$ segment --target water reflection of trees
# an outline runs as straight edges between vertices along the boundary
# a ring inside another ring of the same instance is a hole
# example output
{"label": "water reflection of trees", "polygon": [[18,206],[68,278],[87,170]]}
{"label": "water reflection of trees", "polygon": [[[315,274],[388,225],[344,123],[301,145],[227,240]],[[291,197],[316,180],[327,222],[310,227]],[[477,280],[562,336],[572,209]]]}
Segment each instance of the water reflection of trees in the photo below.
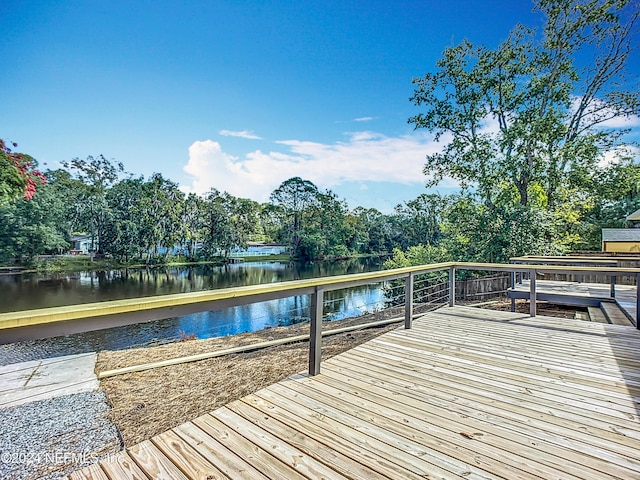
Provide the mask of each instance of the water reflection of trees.
{"label": "water reflection of trees", "polygon": [[325,301],[323,311],[327,318],[335,320],[358,315],[375,312],[384,308],[384,296],[379,283],[372,285],[366,285],[328,292],[325,292]]}
{"label": "water reflection of trees", "polygon": [[[337,263],[299,265],[294,269],[293,265],[286,263],[231,265],[227,267],[201,266],[110,270],[64,275],[47,275],[0,278],[0,306],[4,311],[19,310],[113,299],[186,292],[251,284],[270,283],[317,276],[343,275],[373,270],[376,264],[369,262],[350,261]],[[180,338],[180,332],[204,338],[308,321],[310,317],[310,295],[300,295],[255,304],[251,304],[213,312],[201,312],[197,314],[70,336],[65,340],[55,339],[32,342],[27,350],[15,349],[16,358],[22,359],[26,351],[69,353],[73,352],[128,348],[132,346],[170,341]],[[324,320],[335,320],[377,310],[384,306],[384,297],[378,284],[324,292]]]}
{"label": "water reflection of trees", "polygon": [[[284,262],[261,262],[220,266],[207,265],[160,267],[83,272],[66,275],[21,274],[11,276],[11,281],[6,281],[7,276],[3,276],[0,282],[0,311],[22,310],[100,301],[190,292],[257,284],[265,284],[309,278],[351,274],[379,269],[380,260],[375,259],[352,259],[338,262],[316,262],[303,264]],[[345,304],[337,300],[341,294],[327,291],[326,299],[332,302],[326,308],[329,314]],[[309,316],[307,312],[297,316]]]}

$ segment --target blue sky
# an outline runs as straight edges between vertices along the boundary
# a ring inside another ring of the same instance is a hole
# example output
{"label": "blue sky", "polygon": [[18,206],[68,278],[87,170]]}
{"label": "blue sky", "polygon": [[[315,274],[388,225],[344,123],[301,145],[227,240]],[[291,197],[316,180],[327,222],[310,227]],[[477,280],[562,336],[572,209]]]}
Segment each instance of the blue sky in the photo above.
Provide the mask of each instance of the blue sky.
{"label": "blue sky", "polygon": [[[201,193],[212,187],[243,197],[266,201],[270,192],[286,179],[298,175],[336,193],[353,207],[360,205],[390,212],[395,205],[425,192],[424,156],[438,148],[427,133],[413,130],[406,120],[418,110],[408,101],[413,92],[411,79],[432,70],[444,47],[465,39],[495,47],[517,22],[538,26],[542,20],[528,0],[494,1],[241,1],[52,1],[4,0],[0,2],[1,54],[4,63],[0,83],[0,138],[19,143],[19,150],[32,155],[46,168],[57,168],[61,161],[101,154],[124,164],[129,172],[147,177],[156,171],[181,185],[184,190]],[[456,187],[445,183],[436,190],[446,194]]]}

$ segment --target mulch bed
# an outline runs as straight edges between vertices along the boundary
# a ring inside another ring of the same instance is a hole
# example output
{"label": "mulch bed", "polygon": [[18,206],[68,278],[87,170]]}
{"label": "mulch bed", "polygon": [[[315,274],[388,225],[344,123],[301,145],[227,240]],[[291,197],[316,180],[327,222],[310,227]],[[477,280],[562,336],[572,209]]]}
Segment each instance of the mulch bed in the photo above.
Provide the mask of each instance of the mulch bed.
{"label": "mulch bed", "polygon": [[[131,446],[178,425],[225,405],[294,374],[308,369],[308,342],[304,341],[260,350],[120,375],[102,380],[100,388],[105,392],[112,407],[110,416],[120,431],[126,447]],[[192,340],[148,348],[99,352],[96,372],[256,343],[309,333],[309,325],[306,323],[289,327],[281,327],[226,337],[203,340]],[[352,348],[398,326],[392,325],[357,331],[322,338],[322,360]],[[397,310],[323,324],[325,330],[371,322],[399,315]]]}
{"label": "mulch bed", "polygon": [[[577,307],[558,305],[545,302],[536,302],[536,311],[537,315],[553,316],[563,318],[575,318]],[[488,302],[482,305],[482,308],[504,311],[510,311],[511,301],[505,298],[500,298],[500,299]],[[528,300],[520,299],[516,299],[516,312],[528,314],[530,307]]]}

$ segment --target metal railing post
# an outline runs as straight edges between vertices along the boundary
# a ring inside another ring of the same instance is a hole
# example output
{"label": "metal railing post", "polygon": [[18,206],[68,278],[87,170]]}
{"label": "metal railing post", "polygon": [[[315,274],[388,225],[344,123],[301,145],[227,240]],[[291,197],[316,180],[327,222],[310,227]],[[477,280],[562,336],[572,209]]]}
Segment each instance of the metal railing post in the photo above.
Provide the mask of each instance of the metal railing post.
{"label": "metal railing post", "polygon": [[449,266],[449,306],[454,308],[455,304],[455,297],[456,291],[455,276],[456,270],[455,266],[451,266],[450,268]]}
{"label": "metal railing post", "polygon": [[405,282],[405,329],[410,329],[412,326],[413,300],[414,282],[414,273],[410,273]]}
{"label": "metal railing post", "polygon": [[616,277],[615,275],[611,275],[610,278],[610,296],[611,298],[615,298],[615,293]]}
{"label": "metal railing post", "polygon": [[322,287],[316,287],[314,292],[311,296],[311,310],[310,327],[309,350],[309,375],[314,376],[320,373],[321,358],[322,336],[323,292]]}
{"label": "metal railing post", "polygon": [[[515,271],[511,271],[510,274],[510,287],[512,291],[512,295],[515,291],[516,273]],[[515,298],[513,295],[511,299],[511,312],[515,312]]]}
{"label": "metal railing post", "polygon": [[530,316],[535,318],[536,314],[536,270],[534,269],[529,270],[530,282]]}
{"label": "metal railing post", "polygon": [[640,330],[640,273],[637,273],[636,276],[636,328]]}

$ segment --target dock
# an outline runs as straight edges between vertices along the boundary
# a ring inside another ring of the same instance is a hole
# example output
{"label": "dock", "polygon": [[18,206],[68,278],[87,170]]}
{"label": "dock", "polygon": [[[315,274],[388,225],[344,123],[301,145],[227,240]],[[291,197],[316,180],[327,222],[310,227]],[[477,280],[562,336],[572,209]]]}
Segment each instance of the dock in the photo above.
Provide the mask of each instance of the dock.
{"label": "dock", "polygon": [[439,309],[414,320],[410,329],[396,329],[324,362],[319,375],[298,374],[161,434],[70,475],[70,479],[170,478],[175,479],[423,479],[427,478],[500,479],[640,479],[640,333],[634,327],[457,306]]}

